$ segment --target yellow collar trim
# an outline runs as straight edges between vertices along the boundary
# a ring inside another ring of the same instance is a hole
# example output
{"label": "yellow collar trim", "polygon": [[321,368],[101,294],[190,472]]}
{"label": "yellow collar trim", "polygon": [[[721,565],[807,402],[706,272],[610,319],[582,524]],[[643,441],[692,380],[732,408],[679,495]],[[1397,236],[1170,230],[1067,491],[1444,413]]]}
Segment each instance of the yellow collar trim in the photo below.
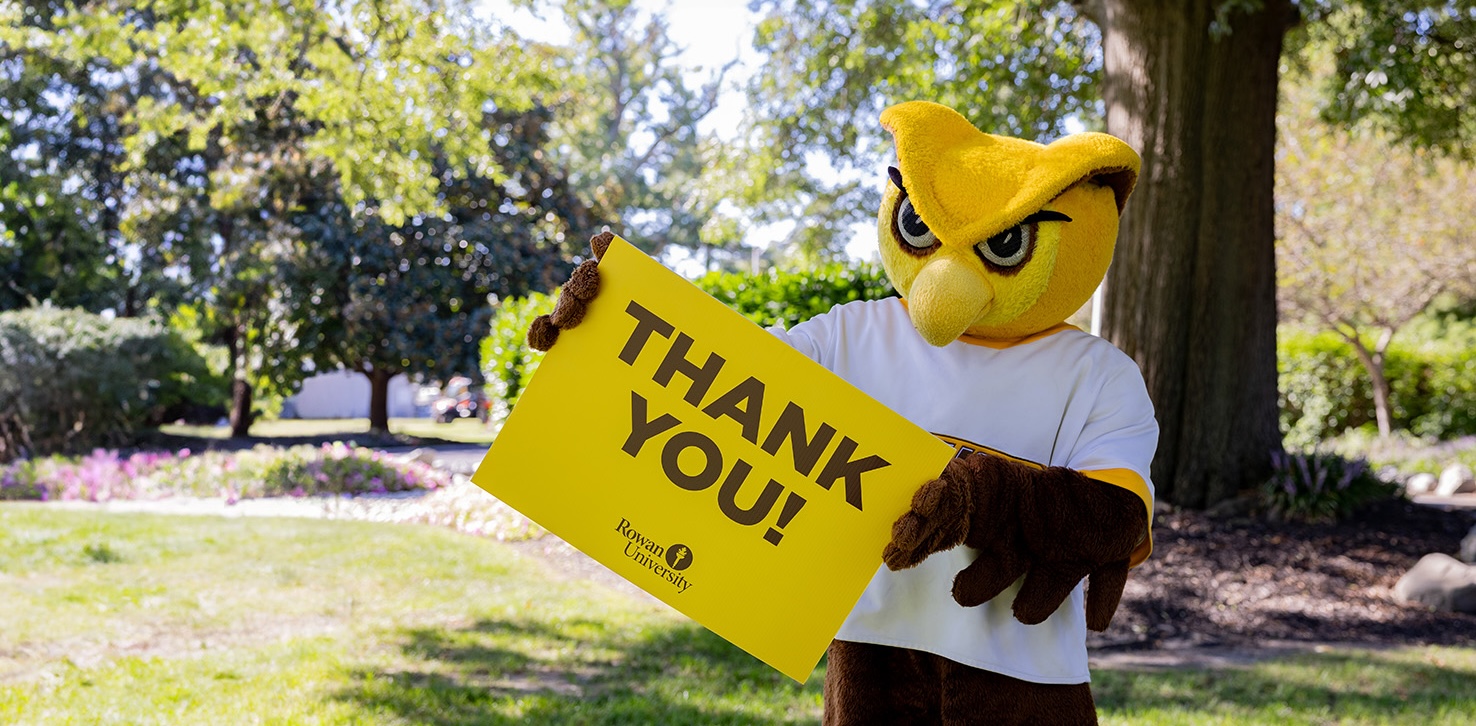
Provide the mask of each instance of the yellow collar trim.
{"label": "yellow collar trim", "polygon": [[[1062,322],[1047,329],[1018,338],[1008,339],[999,339],[979,337],[966,334],[960,336],[957,340],[968,344],[1000,350],[1026,344],[1069,330],[1081,331],[1077,327],[1068,323]],[[901,297],[897,298],[904,308],[907,309],[907,301]]]}

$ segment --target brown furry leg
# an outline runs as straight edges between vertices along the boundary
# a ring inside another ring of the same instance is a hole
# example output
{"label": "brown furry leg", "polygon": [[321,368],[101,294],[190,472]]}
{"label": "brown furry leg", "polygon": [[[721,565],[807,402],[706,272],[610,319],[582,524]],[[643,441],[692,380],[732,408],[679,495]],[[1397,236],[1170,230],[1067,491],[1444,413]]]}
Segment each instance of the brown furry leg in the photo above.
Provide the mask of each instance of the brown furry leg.
{"label": "brown furry leg", "polygon": [[938,657],[941,664],[943,689],[941,723],[949,725],[980,724],[1047,724],[1056,725],[1097,724],[1096,711],[1088,684],[1061,685],[1032,683],[995,673],[974,668]]}
{"label": "brown furry leg", "polygon": [[918,724],[935,724],[940,722],[940,658],[930,654],[901,648],[836,640],[830,646],[824,690],[824,725],[831,726]]}

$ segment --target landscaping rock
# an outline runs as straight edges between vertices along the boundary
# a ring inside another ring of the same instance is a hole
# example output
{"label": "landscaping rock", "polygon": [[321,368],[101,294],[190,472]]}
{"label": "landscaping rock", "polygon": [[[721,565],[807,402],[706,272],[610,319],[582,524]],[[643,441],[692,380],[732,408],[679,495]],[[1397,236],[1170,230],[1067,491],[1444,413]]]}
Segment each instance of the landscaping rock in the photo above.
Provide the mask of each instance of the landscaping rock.
{"label": "landscaping rock", "polygon": [[1467,536],[1462,540],[1460,550],[1460,556],[1462,560],[1468,563],[1476,564],[1476,526],[1473,526]]}
{"label": "landscaping rock", "polygon": [[1416,496],[1430,493],[1436,487],[1438,480],[1434,474],[1423,472],[1414,475],[1407,481],[1405,485],[1407,493],[1411,496]]}
{"label": "landscaping rock", "polygon": [[1439,496],[1449,496],[1465,493],[1476,493],[1476,477],[1471,468],[1463,464],[1452,464],[1442,471],[1435,492]]}
{"label": "landscaping rock", "polygon": [[1395,598],[1401,602],[1422,604],[1438,611],[1449,612],[1476,613],[1476,566],[1465,564],[1448,555],[1436,553],[1424,556],[1417,564],[1398,581],[1394,588]]}

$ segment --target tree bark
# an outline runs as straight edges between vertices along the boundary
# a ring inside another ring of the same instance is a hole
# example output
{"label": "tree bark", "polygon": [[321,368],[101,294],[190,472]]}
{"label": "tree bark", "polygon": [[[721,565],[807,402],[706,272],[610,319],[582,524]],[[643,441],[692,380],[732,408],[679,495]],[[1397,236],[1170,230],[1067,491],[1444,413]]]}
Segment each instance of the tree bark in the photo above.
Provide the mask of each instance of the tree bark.
{"label": "tree bark", "polygon": [[1341,333],[1351,345],[1370,378],[1376,423],[1381,438],[1387,438],[1392,434],[1391,390],[1385,371],[1386,350],[1393,334],[1392,330],[1386,329],[1380,341],[1371,352],[1356,334]]}
{"label": "tree bark", "polygon": [[1265,0],[1260,11],[1231,13],[1228,36],[1211,33],[1218,1],[1107,0],[1102,3],[1106,129],[1141,152],[1143,163],[1138,185],[1123,217],[1114,263],[1108,274],[1104,334],[1140,364],[1162,429],[1152,475],[1159,498],[1182,506],[1205,507],[1236,495],[1269,472],[1271,452],[1281,449],[1277,401],[1273,183],[1278,66],[1283,36],[1295,13],[1288,0]]}
{"label": "tree bark", "polygon": [[370,427],[371,433],[385,435],[389,434],[388,419],[388,390],[390,380],[394,374],[387,370],[375,368],[366,372],[371,382],[370,421]]}
{"label": "tree bark", "polygon": [[245,438],[249,436],[249,429],[252,422],[252,388],[247,375],[248,359],[245,348],[245,334],[239,325],[233,325],[225,334],[227,346],[232,364],[231,404],[228,419],[231,426],[231,438]]}

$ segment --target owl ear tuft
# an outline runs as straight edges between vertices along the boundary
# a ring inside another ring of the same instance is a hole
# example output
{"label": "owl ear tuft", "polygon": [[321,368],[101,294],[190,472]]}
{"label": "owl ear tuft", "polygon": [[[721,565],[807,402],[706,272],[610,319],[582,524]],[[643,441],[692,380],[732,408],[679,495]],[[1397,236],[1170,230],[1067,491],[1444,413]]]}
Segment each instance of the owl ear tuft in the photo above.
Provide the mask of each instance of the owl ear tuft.
{"label": "owl ear tuft", "polygon": [[1099,186],[1107,187],[1113,190],[1119,215],[1123,211],[1125,204],[1135,185],[1137,177],[1137,171],[1130,168],[1108,168],[1093,171],[1088,177],[1088,181]]}

